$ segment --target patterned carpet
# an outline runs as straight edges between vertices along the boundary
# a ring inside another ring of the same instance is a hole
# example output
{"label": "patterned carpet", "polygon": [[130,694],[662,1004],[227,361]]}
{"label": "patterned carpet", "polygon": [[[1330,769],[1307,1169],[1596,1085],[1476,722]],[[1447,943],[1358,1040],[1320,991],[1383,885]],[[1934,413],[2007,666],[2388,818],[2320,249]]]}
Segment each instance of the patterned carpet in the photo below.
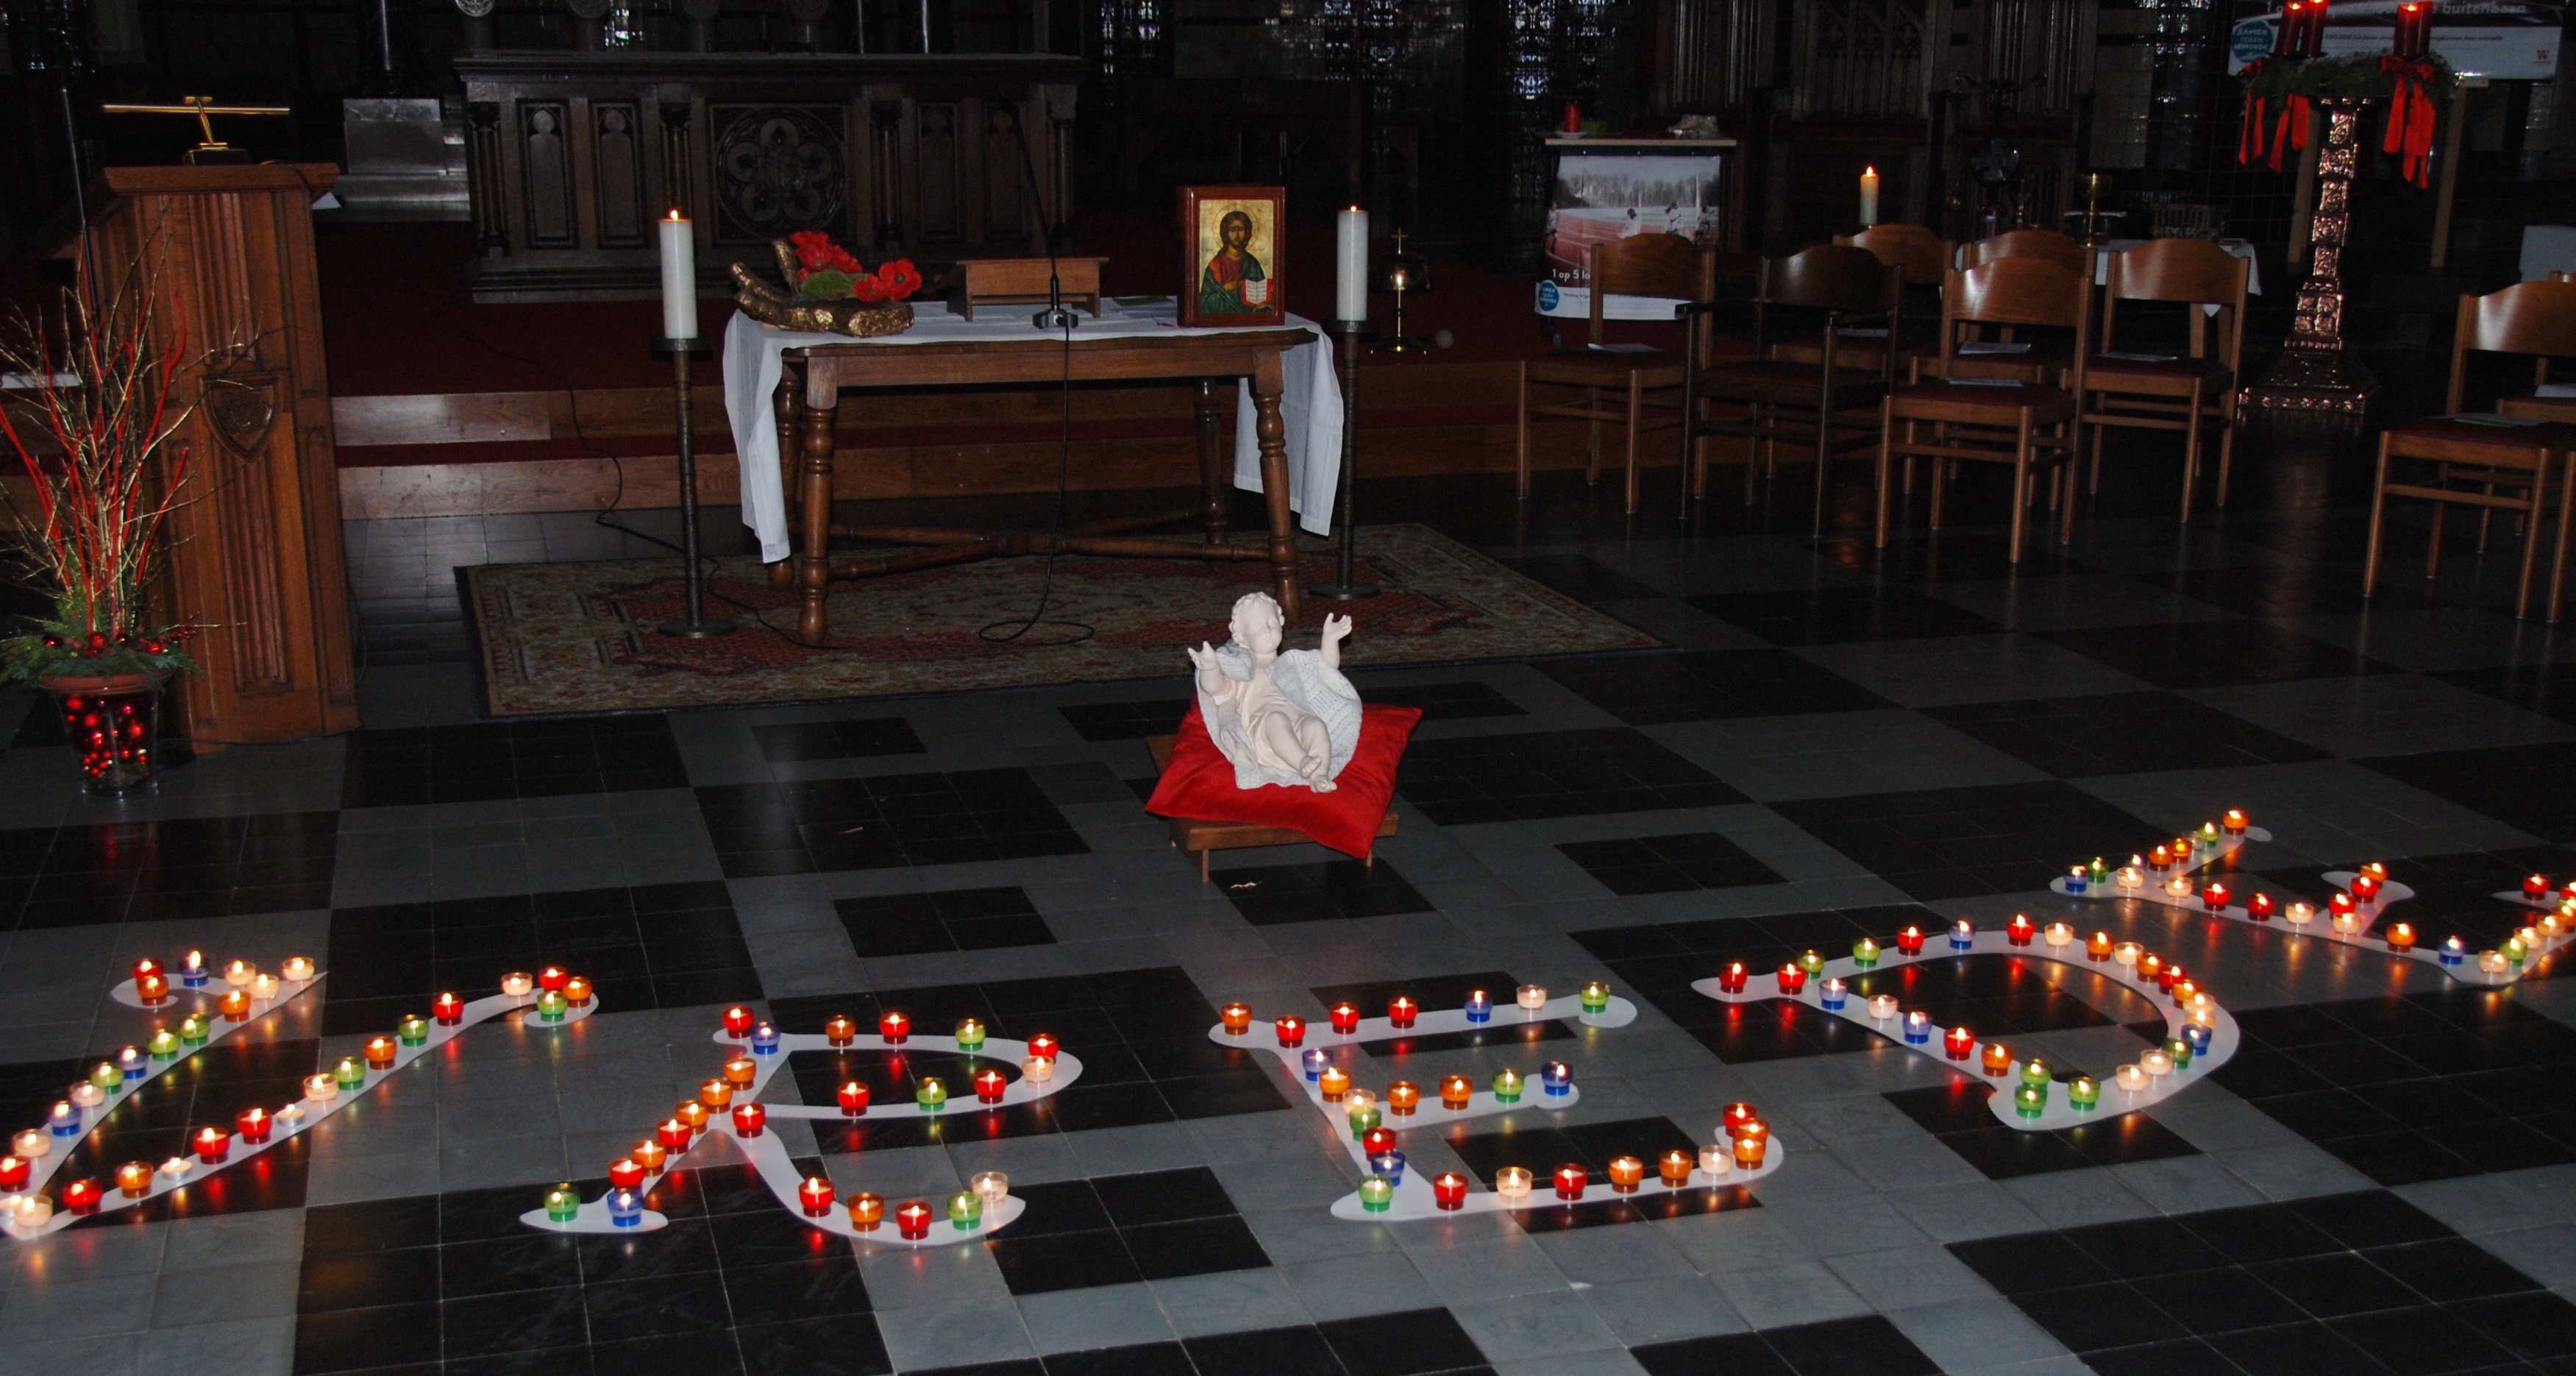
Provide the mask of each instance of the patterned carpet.
{"label": "patterned carpet", "polygon": [[[1021,557],[833,585],[830,643],[811,649],[764,628],[794,625],[793,594],[772,589],[752,559],[721,560],[711,586],[708,614],[732,616],[743,628],[732,635],[696,642],[663,637],[648,629],[683,611],[677,560],[491,565],[459,570],[488,715],[507,717],[814,701],[1177,676],[1187,671],[1182,647],[1223,637],[1233,599],[1262,586],[1267,566],[1176,560],[1059,559],[1045,621],[1024,640],[996,644],[979,629],[1028,617],[1040,592],[1042,561]],[[1349,606],[1357,628],[1346,648],[1347,663],[1369,666],[1457,662],[1654,648],[1663,642],[1523,576],[1421,525],[1363,527],[1361,578],[1387,585],[1387,593]],[[1304,558],[1303,581],[1310,586],[1333,577],[1333,559],[1317,548]],[[1327,603],[1310,603],[1291,642],[1310,645]],[[1076,644],[1055,643],[1070,634],[1058,622],[1087,625],[1094,633]]]}

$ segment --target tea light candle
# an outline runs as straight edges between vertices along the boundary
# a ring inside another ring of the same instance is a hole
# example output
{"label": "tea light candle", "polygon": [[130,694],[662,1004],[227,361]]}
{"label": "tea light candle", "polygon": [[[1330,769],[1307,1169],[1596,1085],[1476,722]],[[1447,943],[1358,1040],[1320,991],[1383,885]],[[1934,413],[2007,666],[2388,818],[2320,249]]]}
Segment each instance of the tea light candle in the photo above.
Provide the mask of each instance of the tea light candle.
{"label": "tea light candle", "polygon": [[1376,1099],[1374,1094],[1365,1089],[1350,1089],[1345,1091],[1344,1102],[1345,1115],[1355,1119],[1364,1112],[1376,1108]]}
{"label": "tea light candle", "polygon": [[731,1116],[734,1131],[739,1136],[747,1138],[760,1136],[765,1129],[766,1114],[763,1106],[755,1102],[746,1102],[733,1105]]}
{"label": "tea light candle", "polygon": [[157,959],[150,957],[143,957],[135,960],[130,968],[132,978],[138,982],[148,977],[163,975],[163,967]]}
{"label": "tea light candle", "polygon": [[2071,895],[2084,895],[2088,890],[2091,882],[2089,872],[2081,865],[2071,867],[2065,880],[2066,890]]}
{"label": "tea light candle", "polygon": [[674,1107],[673,1118],[683,1123],[694,1133],[704,1133],[712,1120],[712,1111],[709,1106],[697,1101],[684,1101]]}
{"label": "tea light candle", "polygon": [[824,1217],[832,1210],[836,1192],[832,1182],[826,1178],[817,1175],[806,1177],[800,1184],[797,1191],[799,1204],[804,1214],[809,1217]]}
{"label": "tea light candle", "polygon": [[1311,1076],[1318,1084],[1321,1095],[1326,1102],[1339,1102],[1351,1086],[1351,1077],[1339,1068],[1327,1066],[1320,1074]]}
{"label": "tea light candle", "polygon": [[727,1108],[732,1102],[734,1087],[726,1080],[719,1078],[702,1082],[699,1091],[699,1102],[708,1109],[719,1110]]}
{"label": "tea light candle", "polygon": [[2188,875],[2178,874],[2168,881],[2165,887],[2168,895],[2178,898],[2188,898],[2193,892],[2192,882]]}
{"label": "tea light candle", "polygon": [[1241,1036],[1248,1032],[1252,1014],[1250,1005],[1240,1002],[1229,1002],[1220,1009],[1221,1028],[1229,1035]]}
{"label": "tea light candle", "polygon": [[1848,999],[1848,986],[1844,980],[1837,977],[1826,979],[1820,990],[1820,1004],[1829,1011],[1839,1011],[1845,1007]]}
{"label": "tea light candle", "polygon": [[2174,862],[2173,854],[2167,846],[2159,845],[2152,849],[2149,855],[2148,866],[2152,871],[2161,872],[2168,870]]}
{"label": "tea light candle", "polygon": [[2446,939],[2437,950],[2437,958],[2440,964],[2449,966],[2462,964],[2466,957],[2466,949],[2462,938],[2455,935]]}
{"label": "tea light candle", "polygon": [[2112,959],[2115,951],[2112,939],[2107,932],[2097,931],[2086,941],[2086,953],[2089,960],[2097,963]]}
{"label": "tea light candle", "polygon": [[149,1056],[155,1060],[169,1059],[177,1056],[181,1048],[179,1037],[167,1029],[158,1029],[150,1036],[145,1044]]}
{"label": "tea light candle", "polygon": [[909,1016],[899,1011],[887,1011],[879,1017],[879,1035],[883,1041],[892,1044],[901,1044],[908,1039],[911,1022]]}
{"label": "tea light candle", "polygon": [[986,1042],[986,1028],[979,1018],[967,1017],[959,1021],[956,1026],[955,1037],[960,1050],[980,1050]]}
{"label": "tea light candle", "polygon": [[1283,1016],[1275,1020],[1275,1030],[1278,1045],[1285,1048],[1294,1048],[1302,1045],[1305,1025],[1302,1019],[1292,1016]]}
{"label": "tea light candle", "polygon": [[885,1212],[885,1203],[882,1197],[870,1192],[860,1192],[848,1201],[847,1210],[852,1226],[859,1231],[874,1231],[880,1226]]}
{"label": "tea light candle", "polygon": [[824,1032],[828,1045],[836,1048],[849,1046],[853,1043],[857,1034],[857,1023],[847,1015],[835,1014],[824,1023]]}
{"label": "tea light candle", "polygon": [[1968,950],[1974,948],[1976,932],[1972,921],[1962,917],[1952,924],[1949,933],[1949,944],[1952,950]]}
{"label": "tea light candle", "polygon": [[595,985],[583,976],[576,975],[569,978],[561,991],[567,1004],[572,1007],[588,1007],[592,1002],[596,993]]}
{"label": "tea light candle", "polygon": [[1472,1082],[1462,1075],[1451,1075],[1443,1078],[1440,1083],[1439,1093],[1442,1106],[1452,1111],[1464,1110],[1472,1097]]}
{"label": "tea light candle", "polygon": [[12,1154],[0,1157],[0,1193],[13,1193],[24,1190],[29,1183],[32,1175],[32,1161],[26,1157]]}
{"label": "tea light candle", "polygon": [[1416,1112],[1421,1098],[1421,1091],[1419,1086],[1409,1081],[1398,1080],[1390,1084],[1386,1092],[1385,1105],[1389,1112],[1398,1116],[1410,1116]]}
{"label": "tea light candle", "polygon": [[[2150,1079],[2149,1073],[2142,1064],[2133,1063],[2120,1065],[2115,1071],[2115,1081],[2120,1089],[2133,1095],[2146,1089]],[[2148,1055],[2160,1055],[2151,1051]]]}
{"label": "tea light candle", "polygon": [[1967,1060],[1975,1048],[1974,1035],[1970,1029],[1963,1025],[1948,1030],[1944,1035],[1944,1050],[1949,1060]]}
{"label": "tea light candle", "polygon": [[80,1134],[84,1117],[83,1110],[69,1101],[58,1101],[49,1112],[47,1125],[52,1135],[59,1137],[72,1137]]}
{"label": "tea light candle", "polygon": [[979,1103],[1001,1103],[1006,1094],[1008,1081],[1006,1075],[998,1069],[988,1068],[979,1071],[972,1077]]}
{"label": "tea light candle", "polygon": [[667,1152],[683,1152],[688,1149],[692,1136],[691,1126],[676,1117],[664,1119],[656,1128],[656,1144]]}
{"label": "tea light candle", "polygon": [[1779,992],[1785,995],[1795,995],[1803,990],[1807,977],[1806,972],[1793,962],[1782,965],[1776,973]]}
{"label": "tea light candle", "polygon": [[2024,1061],[2019,1077],[2024,1084],[2047,1084],[2053,1080],[2054,1067],[2041,1056],[2035,1055]]}
{"label": "tea light candle", "polygon": [[1879,944],[1871,938],[1863,937],[1855,941],[1852,950],[1852,955],[1856,965],[1863,969],[1873,968],[1878,961],[1880,950]]}
{"label": "tea light candle", "polygon": [[1516,1002],[1521,1009],[1534,1013],[1543,1008],[1547,1000],[1547,991],[1544,986],[1536,984],[1522,984],[1516,991]]}
{"label": "tea light candle", "polygon": [[580,1206],[579,1196],[570,1184],[566,1182],[548,1190],[543,1198],[548,1221],[560,1223],[569,1223],[577,1220]]}
{"label": "tea light candle", "polygon": [[1364,1156],[1372,1157],[1395,1149],[1397,1145],[1397,1135],[1390,1129],[1374,1124],[1358,1135]]}
{"label": "tea light candle", "polygon": [[1023,1078],[1034,1082],[1043,1083],[1052,1079],[1056,1060],[1052,1057],[1043,1057],[1032,1055],[1022,1061]]}
{"label": "tea light candle", "polygon": [[223,1018],[230,1022],[240,1022],[248,1020],[251,1010],[250,996],[242,990],[234,989],[223,994],[218,1001],[218,1008]]}
{"label": "tea light candle", "polygon": [[2361,929],[2362,921],[2358,914],[2351,912],[2338,912],[2332,916],[2330,925],[2337,934],[2349,936],[2355,934]]}
{"label": "tea light candle", "polygon": [[1981,1062],[1984,1072],[1991,1077],[2002,1077],[2011,1069],[2012,1053],[2007,1045],[1999,1043],[1987,1043],[1981,1054]]}
{"label": "tea light candle", "polygon": [[1516,1205],[1527,1198],[1533,1188],[1534,1180],[1533,1174],[1528,1169],[1517,1166],[1508,1166],[1498,1171],[1494,1181],[1494,1192],[1509,1203]]}
{"label": "tea light candle", "polygon": [[1767,1151],[1767,1127],[1764,1133],[1750,1133],[1735,1140],[1733,1144],[1733,1152],[1736,1164],[1748,1171],[1758,1170],[1762,1164]]}
{"label": "tea light candle", "polygon": [[458,995],[452,992],[442,992],[432,1000],[432,1015],[436,1022],[443,1026],[453,1026],[461,1023],[464,1015],[464,1003]]}
{"label": "tea light candle", "polygon": [[317,966],[310,957],[297,955],[286,958],[281,968],[282,977],[287,983],[300,985],[311,981],[315,978]]}
{"label": "tea light candle", "polygon": [[947,1198],[947,1212],[953,1229],[960,1231],[973,1231],[981,1225],[983,1213],[983,1201],[971,1191],[958,1191]]}
{"label": "tea light candle", "polygon": [[1543,1065],[1540,1072],[1544,1094],[1555,1098],[1571,1094],[1571,1067],[1561,1061],[1551,1061]]}
{"label": "tea light candle", "polygon": [[[1611,987],[1606,981],[1594,980],[1585,983],[1579,991],[1579,1005],[1585,1015],[1598,1015],[1606,1012],[1611,996]],[[1820,968],[1821,961],[1817,960],[1812,968]],[[1809,957],[1814,959],[1814,952],[1809,952]]]}
{"label": "tea light candle", "polygon": [[2171,1074],[2175,1067],[2173,1058],[2167,1051],[2160,1047],[2149,1049],[2142,1054],[2139,1063],[2145,1074],[2151,1077],[2163,1077]]}
{"label": "tea light candle", "polygon": [[2501,951],[2491,949],[2483,951],[2479,954],[2479,967],[2482,973],[2490,975],[2501,975],[2508,971],[2508,962]]}
{"label": "tea light candle", "polygon": [[126,1162],[115,1169],[114,1178],[119,1191],[125,1198],[134,1199],[142,1198],[150,1192],[154,1179],[153,1168],[145,1162]]}
{"label": "tea light candle", "polygon": [[1493,1094],[1497,1101],[1503,1103],[1517,1103],[1522,1096],[1523,1078],[1516,1070],[1505,1068],[1495,1074],[1492,1083]]}
{"label": "tea light candle", "polygon": [[1919,955],[1924,948],[1927,936],[1917,926],[1909,925],[1897,934],[1897,944],[1901,953],[1909,957]]}
{"label": "tea light candle", "polygon": [[2037,930],[2036,926],[2027,915],[2016,914],[2007,925],[2006,934],[2008,945],[2026,947],[2031,945]]}
{"label": "tea light candle", "polygon": [[231,1135],[220,1128],[208,1126],[199,1130],[193,1135],[192,1146],[201,1161],[211,1164],[225,1160],[230,1150]]}
{"label": "tea light candle", "polygon": [[657,1140],[648,1138],[637,1141],[630,1148],[627,1159],[633,1160],[649,1174],[658,1175],[666,1169],[670,1153],[669,1149]]}
{"label": "tea light candle", "polygon": [[1479,989],[1470,992],[1465,1000],[1464,1013],[1466,1020],[1471,1023],[1483,1023],[1489,1021],[1492,1013],[1492,1000],[1487,991]]}
{"label": "tea light candle", "polygon": [[2342,917],[2354,914],[2358,910],[2356,901],[2351,893],[2338,891],[2330,896],[2328,908],[2332,917]]}
{"label": "tea light candle", "polygon": [[1903,1037],[1908,1045],[1927,1045],[1931,1037],[1932,1025],[1928,1012],[1916,1010],[1906,1014],[1903,1023]]}
{"label": "tea light candle", "polygon": [[2100,1094],[2100,1085],[2089,1076],[2078,1075],[2068,1083],[2068,1094],[2071,1105],[2078,1111],[2091,1111],[2098,1105]]}
{"label": "tea light candle", "polygon": [[2014,1089],[2014,1103],[2016,1114],[2021,1117],[2032,1118],[2043,1116],[2046,1107],[2048,1091],[2045,1083],[2037,1084],[2024,1083]]}
{"label": "tea light candle", "polygon": [[2224,882],[2214,881],[2205,887],[2202,897],[2208,909],[2213,912],[2222,912],[2228,907],[2231,895],[2229,887]]}
{"label": "tea light candle", "polygon": [[1398,995],[1389,1002],[1388,1015],[1391,1026],[1397,1029],[1409,1029],[1414,1026],[1419,1012],[1419,1004],[1409,996]]}
{"label": "tea light candle", "polygon": [[1868,1010],[1872,1020],[1883,1021],[1896,1017],[1898,1010],[1898,1001],[1893,995],[1881,994],[1870,997]]}
{"label": "tea light candle", "polygon": [[722,1015],[723,1032],[728,1038],[739,1040],[747,1038],[758,1020],[755,1011],[744,1005],[734,1005],[727,1008]]}
{"label": "tea light candle", "polygon": [[1619,1193],[1634,1193],[1638,1191],[1644,1177],[1646,1168],[1644,1160],[1632,1155],[1621,1155],[1612,1159],[1608,1164],[1606,1173],[1613,1191]]}
{"label": "tea light candle", "polygon": [[248,987],[248,992],[253,999],[259,1001],[271,1001],[277,998],[282,987],[276,976],[264,973],[253,975]]}
{"label": "tea light candle", "polygon": [[968,1188],[988,1206],[997,1205],[1009,1196],[1009,1181],[1008,1174],[997,1170],[986,1170],[975,1174],[968,1180]]}
{"label": "tea light candle", "polygon": [[1031,1035],[1026,1044],[1031,1056],[1052,1060],[1060,1053],[1060,1039],[1050,1033],[1038,1032]]}
{"label": "tea light candle", "polygon": [[2194,838],[2187,837],[2177,837],[2170,843],[2176,864],[2189,862],[2195,848]]}
{"label": "tea light candle", "polygon": [[164,975],[152,974],[135,980],[138,1000],[147,1006],[157,1006],[168,1001],[169,994],[168,984]]}
{"label": "tea light candle", "polygon": [[1371,1152],[1368,1159],[1372,1170],[1377,1174],[1384,1176],[1393,1184],[1400,1187],[1406,1156],[1400,1149],[1390,1146],[1384,1150]]}
{"label": "tea light candle", "polygon": [[2136,863],[2121,868],[2115,877],[2115,881],[2119,889],[2126,892],[2135,892],[2143,889],[2146,877],[2145,873]]}
{"label": "tea light candle", "polygon": [[508,972],[501,977],[501,989],[504,995],[514,998],[524,998],[530,996],[534,991],[535,986],[534,977],[524,972]]}
{"label": "tea light candle", "polygon": [[1709,1176],[1722,1176],[1731,1170],[1733,1162],[1731,1138],[1712,1143],[1701,1147],[1698,1156],[1699,1169]]}
{"label": "tea light candle", "polygon": [[635,1190],[612,1190],[607,1197],[607,1207],[612,1226],[618,1228],[632,1228],[641,1226],[644,1210],[643,1197]]}
{"label": "tea light candle", "polygon": [[429,1022],[417,1015],[405,1015],[397,1024],[397,1036],[402,1045],[416,1047],[425,1045],[429,1032]]}
{"label": "tea light candle", "polygon": [[1730,962],[1719,975],[1719,982],[1722,993],[1740,993],[1744,991],[1750,973],[1741,962]]}
{"label": "tea light candle", "polygon": [[1720,1129],[1730,1140],[1740,1135],[1746,1125],[1759,1120],[1758,1110],[1750,1102],[1734,1101],[1722,1106],[1721,1112]]}
{"label": "tea light candle", "polygon": [[2178,1036],[2167,1038],[2160,1048],[2171,1061],[2175,1070],[2188,1068],[2193,1055],[2193,1049],[2188,1039]]}
{"label": "tea light candle", "polygon": [[613,1161],[608,1168],[608,1177],[612,1187],[620,1189],[635,1189],[641,1186],[647,1175],[646,1167],[630,1156]]}
{"label": "tea light candle", "polygon": [[1556,1197],[1565,1200],[1580,1200],[1588,1187],[1588,1170],[1580,1164],[1566,1163],[1555,1169],[1552,1176]]}
{"label": "tea light candle", "polygon": [[[2121,942],[2112,949],[2112,959],[2122,967],[2139,968],[2142,961],[2152,959],[2138,942]],[[2142,974],[2152,975],[2152,970],[2141,970]]]}
{"label": "tea light candle", "polygon": [[2355,875],[2350,886],[2350,891],[2355,900],[2365,904],[2373,901],[2379,892],[2383,881],[2379,876],[2366,869]]}
{"label": "tea light candle", "polygon": [[2206,1023],[2186,1023],[2182,1029],[2182,1039],[2191,1055],[2206,1054],[2214,1034],[2214,1029]]}
{"label": "tea light candle", "polygon": [[1433,1176],[1432,1183],[1435,1205],[1439,1210],[1454,1211],[1462,1209],[1468,1190],[1467,1177],[1456,1172],[1445,1171]]}
{"label": "tea light candle", "polygon": [[1390,1208],[1395,1191],[1394,1183],[1383,1175],[1371,1174],[1361,1181],[1358,1191],[1363,1210],[1367,1212],[1385,1212]]}
{"label": "tea light candle", "polygon": [[[2139,973],[2143,976],[2152,976],[2156,981],[2161,992],[2170,992],[2183,975],[2183,968],[2180,964],[2164,962],[2154,957],[2148,957],[2140,962]],[[2152,970],[2148,967],[2148,959],[2157,961]]]}
{"label": "tea light candle", "polygon": [[244,988],[250,984],[258,973],[256,965],[244,960],[237,959],[227,963],[224,969],[223,976],[227,984],[237,989]]}
{"label": "tea light candle", "polygon": [[2293,901],[2284,914],[2285,921],[2294,928],[2304,928],[2315,920],[2316,910],[2312,905],[2302,901]]}
{"label": "tea light candle", "polygon": [[363,1047],[365,1061],[370,1069],[383,1070],[391,1067],[398,1052],[395,1040],[379,1036],[368,1040]]}
{"label": "tea light candle", "polygon": [[50,1134],[43,1128],[31,1128],[15,1133],[11,1140],[12,1154],[24,1158],[35,1158],[44,1156],[51,1151]]}
{"label": "tea light candle", "polygon": [[242,1110],[236,1117],[236,1132],[242,1141],[249,1144],[258,1144],[268,1142],[271,1131],[271,1116],[264,1108],[254,1106]]}
{"label": "tea light candle", "polygon": [[51,1219],[52,1203],[50,1199],[42,1195],[29,1195],[20,1199],[13,1208],[13,1220],[20,1229],[31,1230],[43,1227]]}
{"label": "tea light candle", "polygon": [[538,970],[536,978],[539,990],[559,992],[565,989],[571,977],[570,972],[561,966],[549,965]]}
{"label": "tea light candle", "polygon": [[2052,922],[2043,929],[2043,939],[2052,952],[2058,952],[2073,942],[2075,938],[2074,930],[2069,924],[2062,922]]}
{"label": "tea light candle", "polygon": [[938,1112],[942,1110],[948,1097],[944,1084],[939,1078],[926,1076],[917,1083],[915,1096],[917,1107],[924,1112]]}
{"label": "tea light candle", "polygon": [[2252,895],[2247,904],[2247,915],[2255,921],[2269,921],[2275,912],[2275,900],[2266,892],[2259,891]]}
{"label": "tea light candle", "polygon": [[1331,1028],[1336,1035],[1350,1035],[1356,1032],[1360,1019],[1359,1009],[1353,1004],[1345,1001],[1334,1004],[1327,1012]]}
{"label": "tea light candle", "polygon": [[319,1103],[326,1103],[337,1098],[340,1086],[335,1076],[329,1073],[318,1073],[305,1078],[302,1083],[304,1094],[308,1100]]}

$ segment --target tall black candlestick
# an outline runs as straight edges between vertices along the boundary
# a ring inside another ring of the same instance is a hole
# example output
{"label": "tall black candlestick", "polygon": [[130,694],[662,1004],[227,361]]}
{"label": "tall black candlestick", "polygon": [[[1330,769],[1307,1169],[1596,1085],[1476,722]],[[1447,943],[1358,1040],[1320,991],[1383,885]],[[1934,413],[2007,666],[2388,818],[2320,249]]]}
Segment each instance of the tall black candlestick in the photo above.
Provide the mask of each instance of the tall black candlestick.
{"label": "tall black candlestick", "polygon": [[729,619],[707,619],[704,614],[704,583],[700,547],[690,379],[690,356],[705,343],[700,339],[657,338],[656,349],[671,353],[674,370],[678,481],[685,571],[684,576],[685,619],[662,622],[658,629],[661,634],[681,638],[708,638],[733,632],[737,626]]}

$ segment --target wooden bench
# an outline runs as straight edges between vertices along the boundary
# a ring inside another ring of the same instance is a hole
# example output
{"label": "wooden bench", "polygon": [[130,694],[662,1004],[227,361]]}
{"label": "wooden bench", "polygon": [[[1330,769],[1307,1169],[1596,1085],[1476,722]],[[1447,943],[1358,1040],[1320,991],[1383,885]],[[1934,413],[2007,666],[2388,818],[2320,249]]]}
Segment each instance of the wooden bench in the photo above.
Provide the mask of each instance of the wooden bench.
{"label": "wooden bench", "polygon": [[[1282,827],[1180,818],[1165,818],[1171,845],[1197,855],[1203,884],[1210,881],[1210,855],[1216,850],[1308,843],[1312,839],[1300,831]],[[1159,772],[1167,768],[1176,740],[1176,735],[1147,736],[1146,743]],[[1398,813],[1390,806],[1375,833],[1380,838],[1398,835]],[[1363,862],[1373,867],[1373,855]]]}

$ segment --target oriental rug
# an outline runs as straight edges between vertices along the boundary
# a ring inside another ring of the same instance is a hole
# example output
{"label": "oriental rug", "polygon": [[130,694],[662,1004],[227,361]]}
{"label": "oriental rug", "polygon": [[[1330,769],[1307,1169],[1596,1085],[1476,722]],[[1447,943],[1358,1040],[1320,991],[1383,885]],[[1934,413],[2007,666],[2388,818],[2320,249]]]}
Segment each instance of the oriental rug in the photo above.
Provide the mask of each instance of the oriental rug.
{"label": "oriental rug", "polygon": [[[683,614],[682,582],[677,559],[478,566],[458,571],[488,716],[509,717],[808,702],[1165,677],[1178,681],[1189,670],[1183,647],[1224,639],[1233,600],[1266,586],[1267,564],[1182,560],[1059,558],[1043,622],[1020,640],[997,643],[980,634],[989,624],[1021,622],[1035,609],[1046,570],[1038,558],[1001,559],[832,585],[829,643],[808,648],[788,638],[796,619],[794,592],[772,589],[756,560],[716,560],[707,614],[734,618],[742,628],[728,636],[692,642],[654,634],[650,628]],[[1663,642],[1420,525],[1363,527],[1358,578],[1387,586],[1382,596],[1347,604],[1310,599],[1290,643],[1312,646],[1324,611],[1348,611],[1356,623],[1344,660],[1351,667],[1463,662],[1659,648]],[[1319,545],[1304,553],[1302,579],[1309,586],[1334,577],[1333,556]],[[1060,622],[1088,626],[1092,634],[1072,644]]]}

